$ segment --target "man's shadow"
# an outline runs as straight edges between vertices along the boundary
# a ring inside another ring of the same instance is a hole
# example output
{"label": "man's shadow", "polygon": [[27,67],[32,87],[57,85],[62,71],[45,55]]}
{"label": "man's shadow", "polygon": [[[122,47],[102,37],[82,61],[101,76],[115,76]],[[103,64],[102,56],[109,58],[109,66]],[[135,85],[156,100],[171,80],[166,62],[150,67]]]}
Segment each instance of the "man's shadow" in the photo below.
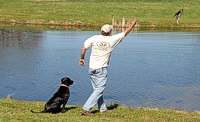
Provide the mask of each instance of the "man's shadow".
{"label": "man's shadow", "polygon": [[[115,103],[113,104],[112,104],[108,106],[107,107],[108,110],[113,110],[117,108],[118,106],[119,108],[119,104]],[[97,110],[95,110],[90,113],[94,113],[93,114],[100,112]]]}

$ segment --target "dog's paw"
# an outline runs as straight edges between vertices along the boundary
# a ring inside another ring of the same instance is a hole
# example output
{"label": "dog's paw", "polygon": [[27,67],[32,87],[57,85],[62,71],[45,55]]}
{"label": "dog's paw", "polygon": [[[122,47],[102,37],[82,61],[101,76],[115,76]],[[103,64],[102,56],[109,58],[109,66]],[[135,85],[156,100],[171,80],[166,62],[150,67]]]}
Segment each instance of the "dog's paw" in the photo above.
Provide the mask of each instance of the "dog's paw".
{"label": "dog's paw", "polygon": [[65,113],[67,110],[68,109],[63,109],[62,108],[61,113]]}

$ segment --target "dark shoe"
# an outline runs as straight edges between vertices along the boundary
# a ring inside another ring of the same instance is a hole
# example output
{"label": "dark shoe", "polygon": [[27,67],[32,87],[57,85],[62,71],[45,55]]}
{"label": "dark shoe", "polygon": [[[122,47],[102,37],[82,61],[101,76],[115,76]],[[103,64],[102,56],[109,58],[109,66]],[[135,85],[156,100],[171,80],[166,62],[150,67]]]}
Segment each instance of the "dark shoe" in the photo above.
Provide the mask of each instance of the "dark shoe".
{"label": "dark shoe", "polygon": [[92,114],[92,113],[88,111],[83,110],[81,111],[82,115],[89,116],[93,115]]}

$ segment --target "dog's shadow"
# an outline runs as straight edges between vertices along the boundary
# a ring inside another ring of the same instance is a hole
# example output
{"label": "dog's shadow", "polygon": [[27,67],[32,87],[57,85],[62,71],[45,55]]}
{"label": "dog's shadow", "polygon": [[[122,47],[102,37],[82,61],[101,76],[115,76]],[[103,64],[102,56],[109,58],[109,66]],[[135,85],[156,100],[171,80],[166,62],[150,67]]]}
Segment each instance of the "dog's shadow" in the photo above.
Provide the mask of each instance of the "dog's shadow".
{"label": "dog's shadow", "polygon": [[77,108],[79,107],[73,106],[71,107],[65,107],[63,111],[62,109],[62,113],[64,113],[70,110],[72,110]]}
{"label": "dog's shadow", "polygon": [[[113,110],[117,108],[118,106],[119,108],[119,104],[113,103],[115,104],[112,104],[108,106],[107,107],[108,110]],[[93,114],[100,112],[97,110],[95,110],[90,113],[94,113]]]}

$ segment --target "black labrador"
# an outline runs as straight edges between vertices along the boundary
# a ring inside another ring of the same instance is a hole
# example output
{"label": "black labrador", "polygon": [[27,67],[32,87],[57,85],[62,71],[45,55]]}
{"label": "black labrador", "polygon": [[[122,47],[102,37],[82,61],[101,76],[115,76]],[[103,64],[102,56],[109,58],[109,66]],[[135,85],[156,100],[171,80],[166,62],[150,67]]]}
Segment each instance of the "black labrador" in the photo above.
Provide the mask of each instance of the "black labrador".
{"label": "black labrador", "polygon": [[[73,84],[74,81],[67,77],[65,77],[61,79],[61,85],[58,90],[53,96],[50,100],[49,99],[45,105],[44,110],[40,112],[35,112],[31,110],[32,113],[47,113],[47,112],[51,113],[55,113],[64,112],[65,110],[64,111],[65,105],[66,105],[70,95],[69,86]],[[61,107],[62,105],[62,109]]]}

